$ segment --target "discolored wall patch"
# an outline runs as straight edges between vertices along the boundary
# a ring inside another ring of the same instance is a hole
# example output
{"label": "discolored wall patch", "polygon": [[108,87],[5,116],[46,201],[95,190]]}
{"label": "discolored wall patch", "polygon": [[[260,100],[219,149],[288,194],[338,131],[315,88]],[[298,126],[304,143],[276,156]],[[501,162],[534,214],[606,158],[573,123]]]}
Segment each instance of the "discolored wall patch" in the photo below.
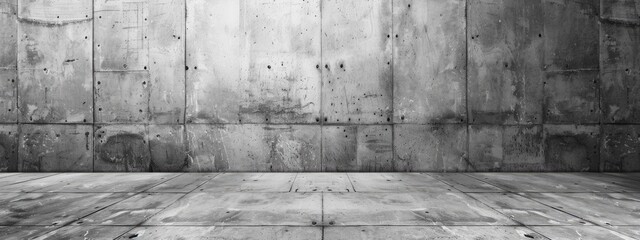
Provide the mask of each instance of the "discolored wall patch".
{"label": "discolored wall patch", "polygon": [[0,0],[0,27],[0,51],[0,69],[16,69],[17,65],[17,37],[18,22],[17,19],[17,0]]}
{"label": "discolored wall patch", "polygon": [[18,125],[4,125],[0,125],[0,172],[11,172],[18,171]]}
{"label": "discolored wall patch", "polygon": [[519,0],[515,1],[505,0],[469,0],[469,9],[467,38],[469,55],[468,85],[469,115],[471,123],[500,124],[519,124],[542,123],[542,110],[543,54],[544,47],[543,28],[544,14],[542,0]]}
{"label": "discolored wall patch", "polygon": [[393,161],[393,125],[376,125],[358,126],[353,125],[349,126],[322,126],[322,170],[331,172],[336,171],[353,171],[382,172],[394,170]]}
{"label": "discolored wall patch", "polygon": [[392,122],[393,93],[392,70],[392,14],[391,1],[379,0],[322,0],[322,53],[323,63],[322,70],[323,78],[322,93],[323,97],[322,110],[325,122],[332,123],[385,123]]}
{"label": "discolored wall patch", "polygon": [[146,126],[142,125],[99,125],[95,127],[95,138],[94,142],[96,151],[95,152],[94,171],[99,172],[146,172],[151,170],[151,157]]}
{"label": "discolored wall patch", "polygon": [[150,167],[152,172],[176,172],[183,171],[187,165],[187,156],[184,125],[150,125],[148,128],[149,144],[151,163]]}
{"label": "discolored wall patch", "polygon": [[603,19],[606,19],[618,21],[632,23],[640,23],[640,1],[636,0],[601,0],[601,15]]}
{"label": "discolored wall patch", "polygon": [[6,70],[0,69],[0,122],[5,123],[16,123],[18,119],[17,110],[17,70]]}
{"label": "discolored wall patch", "polygon": [[393,67],[393,99],[394,121],[404,123],[457,123],[466,122],[466,81],[465,0],[449,0],[445,1],[435,0],[395,0],[393,4]]}
{"label": "discolored wall patch", "polygon": [[70,125],[36,125],[26,124],[20,126],[19,161],[18,170],[25,172],[84,172],[93,170],[93,133],[91,125],[82,125],[78,124]]}
{"label": "discolored wall patch", "polygon": [[151,88],[149,72],[144,71],[137,71],[133,72],[95,72],[95,92],[96,122],[101,123],[139,123],[148,121],[150,96],[149,92]]}
{"label": "discolored wall patch", "polygon": [[640,171],[640,126],[634,125],[603,125],[603,132],[601,148],[601,153],[602,171],[613,172],[623,171],[625,172]]}
{"label": "discolored wall patch", "polygon": [[599,148],[600,126],[594,125],[544,125],[545,164],[545,171],[599,171],[600,167]]}
{"label": "discolored wall patch", "polygon": [[471,170],[469,166],[467,148],[467,132],[466,125],[462,124],[412,125],[414,124],[403,124],[401,125],[395,125],[394,134],[394,147],[395,151],[394,164],[394,171],[416,171],[454,172]]}
{"label": "discolored wall patch", "polygon": [[599,102],[599,82],[598,71],[566,71],[564,72],[558,72],[546,73],[546,78],[544,84],[544,92],[545,96],[543,108],[545,120],[545,123],[571,123],[575,124],[582,123],[597,123],[600,121],[601,113]]}
{"label": "discolored wall patch", "polygon": [[189,124],[187,129],[189,156],[188,171],[257,171],[261,172],[272,171],[320,171],[320,126],[300,125],[256,125],[252,124],[232,125],[219,125]]}

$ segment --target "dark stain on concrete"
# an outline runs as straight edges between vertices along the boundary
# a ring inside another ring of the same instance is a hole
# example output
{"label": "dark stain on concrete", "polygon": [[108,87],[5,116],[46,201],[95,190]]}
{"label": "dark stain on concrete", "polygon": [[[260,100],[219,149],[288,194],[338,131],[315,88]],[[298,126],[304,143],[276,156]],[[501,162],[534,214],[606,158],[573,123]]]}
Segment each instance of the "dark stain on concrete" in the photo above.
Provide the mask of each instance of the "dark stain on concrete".
{"label": "dark stain on concrete", "polygon": [[600,167],[599,146],[598,140],[599,138],[599,127],[592,126],[553,125],[555,126],[545,126],[544,145],[545,143],[545,162],[544,166],[546,171],[583,171],[588,172],[599,171]]}
{"label": "dark stain on concrete", "polygon": [[96,147],[96,151],[97,160],[101,162],[104,167],[103,171],[150,171],[150,151],[143,135],[131,133],[123,133],[111,136],[110,136]]}

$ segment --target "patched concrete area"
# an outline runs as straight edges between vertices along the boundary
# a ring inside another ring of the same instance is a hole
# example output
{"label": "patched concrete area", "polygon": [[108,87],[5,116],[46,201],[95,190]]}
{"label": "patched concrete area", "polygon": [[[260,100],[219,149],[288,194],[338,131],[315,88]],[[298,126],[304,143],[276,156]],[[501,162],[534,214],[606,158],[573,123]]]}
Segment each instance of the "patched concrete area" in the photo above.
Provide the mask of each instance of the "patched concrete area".
{"label": "patched concrete area", "polygon": [[637,210],[640,205],[640,181],[634,174],[574,173],[533,174],[529,173],[486,173],[482,174],[442,173],[350,173],[343,173],[113,173],[0,173],[0,236],[4,239],[59,239],[63,238],[138,239],[208,238],[225,239],[422,239],[426,237],[453,239],[640,239],[640,216]]}

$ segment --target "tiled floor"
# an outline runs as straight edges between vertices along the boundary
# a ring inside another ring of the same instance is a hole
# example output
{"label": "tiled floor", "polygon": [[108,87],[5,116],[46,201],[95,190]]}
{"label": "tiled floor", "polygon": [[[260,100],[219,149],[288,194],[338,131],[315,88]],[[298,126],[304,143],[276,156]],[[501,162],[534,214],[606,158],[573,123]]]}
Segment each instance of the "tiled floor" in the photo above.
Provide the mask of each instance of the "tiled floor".
{"label": "tiled floor", "polygon": [[62,174],[0,173],[0,239],[83,239],[87,238],[108,239],[351,239],[640,239],[640,174],[554,173],[234,173],[67,173]]}

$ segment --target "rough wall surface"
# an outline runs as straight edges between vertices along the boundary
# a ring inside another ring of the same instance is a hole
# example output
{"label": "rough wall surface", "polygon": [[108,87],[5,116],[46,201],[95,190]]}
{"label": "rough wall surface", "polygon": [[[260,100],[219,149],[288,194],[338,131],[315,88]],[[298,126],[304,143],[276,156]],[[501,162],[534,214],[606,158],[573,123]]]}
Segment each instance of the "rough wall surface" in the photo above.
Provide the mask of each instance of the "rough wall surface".
{"label": "rough wall surface", "polygon": [[219,0],[0,0],[0,171],[448,171],[640,171],[640,0]]}

